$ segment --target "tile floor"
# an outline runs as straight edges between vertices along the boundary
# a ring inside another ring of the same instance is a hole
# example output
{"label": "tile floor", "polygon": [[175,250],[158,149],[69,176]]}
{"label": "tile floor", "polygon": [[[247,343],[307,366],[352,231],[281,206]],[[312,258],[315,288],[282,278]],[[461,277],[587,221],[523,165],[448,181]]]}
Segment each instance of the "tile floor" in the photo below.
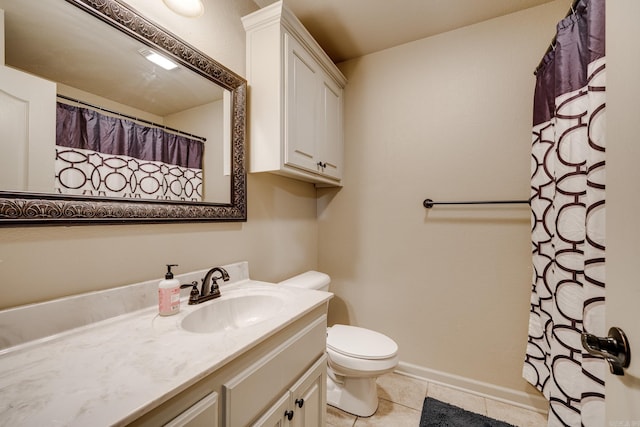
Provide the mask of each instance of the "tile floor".
{"label": "tile floor", "polygon": [[378,378],[377,383],[378,387],[379,405],[377,412],[369,418],[360,418],[327,405],[327,425],[334,427],[366,427],[370,426],[399,427],[419,427],[422,405],[426,396],[458,406],[469,411],[478,413],[507,422],[519,427],[538,427],[547,425],[547,419],[545,415],[479,396],[463,392],[434,383],[430,383],[395,373],[391,373]]}

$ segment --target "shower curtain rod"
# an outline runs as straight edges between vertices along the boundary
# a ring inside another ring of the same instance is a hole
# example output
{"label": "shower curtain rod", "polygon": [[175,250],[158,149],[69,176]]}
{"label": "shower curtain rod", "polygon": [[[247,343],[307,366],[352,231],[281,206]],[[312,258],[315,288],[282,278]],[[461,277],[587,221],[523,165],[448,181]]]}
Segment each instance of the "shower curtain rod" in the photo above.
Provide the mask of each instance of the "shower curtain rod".
{"label": "shower curtain rod", "polygon": [[[557,35],[554,35],[554,36],[548,47],[539,64],[534,71],[533,74],[536,75],[545,58],[548,53],[555,49],[557,39]],[[578,3],[582,0],[573,0],[568,11],[565,16],[565,18],[575,13]]]}
{"label": "shower curtain rod", "polygon": [[128,115],[115,111],[111,110],[92,104],[73,98],[63,95],[57,94],[57,97],[68,101],[75,102],[88,107],[115,115],[159,128],[173,132],[177,133],[183,136],[187,136],[191,138],[197,139],[203,142],[206,142],[206,138],[185,132],[163,125],[159,124],[143,119]]}
{"label": "shower curtain rod", "polygon": [[492,201],[469,201],[447,202],[436,202],[431,199],[425,199],[423,202],[423,206],[429,209],[436,205],[464,205],[491,204],[530,204],[529,200],[514,200]]}

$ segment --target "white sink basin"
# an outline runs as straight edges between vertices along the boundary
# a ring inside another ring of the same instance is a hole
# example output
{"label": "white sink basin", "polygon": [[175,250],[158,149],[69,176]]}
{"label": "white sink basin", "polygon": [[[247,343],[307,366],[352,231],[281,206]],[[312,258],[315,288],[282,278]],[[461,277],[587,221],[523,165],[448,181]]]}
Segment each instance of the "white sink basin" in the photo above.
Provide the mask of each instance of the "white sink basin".
{"label": "white sink basin", "polygon": [[202,333],[212,333],[228,331],[247,327],[269,319],[275,316],[283,310],[289,297],[286,293],[257,291],[249,293],[243,292],[230,293],[210,302],[203,303],[202,307],[198,308],[184,317],[181,322],[181,328],[189,332]]}

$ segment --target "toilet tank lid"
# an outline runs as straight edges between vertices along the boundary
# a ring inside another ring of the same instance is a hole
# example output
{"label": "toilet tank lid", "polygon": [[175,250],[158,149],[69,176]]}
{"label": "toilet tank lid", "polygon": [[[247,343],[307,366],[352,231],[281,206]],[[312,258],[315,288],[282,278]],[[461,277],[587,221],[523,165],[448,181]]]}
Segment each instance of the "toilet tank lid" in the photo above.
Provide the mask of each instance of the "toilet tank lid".
{"label": "toilet tank lid", "polygon": [[327,347],[339,353],[356,358],[367,359],[384,359],[393,357],[397,354],[398,348],[396,342],[382,333],[359,327],[346,325],[337,324],[327,329]]}
{"label": "toilet tank lid", "polygon": [[311,270],[301,274],[285,280],[278,283],[281,285],[293,286],[301,288],[312,289],[320,289],[330,283],[330,278],[327,274],[320,272]]}

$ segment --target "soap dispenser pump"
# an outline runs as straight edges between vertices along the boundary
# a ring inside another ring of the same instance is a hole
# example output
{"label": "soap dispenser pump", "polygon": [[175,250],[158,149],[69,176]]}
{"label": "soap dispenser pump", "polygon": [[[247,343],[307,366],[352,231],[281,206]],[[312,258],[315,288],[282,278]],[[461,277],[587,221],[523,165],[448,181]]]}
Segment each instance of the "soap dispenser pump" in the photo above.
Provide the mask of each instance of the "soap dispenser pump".
{"label": "soap dispenser pump", "polygon": [[178,280],[174,278],[171,268],[179,265],[175,264],[167,264],[167,272],[164,280],[160,281],[159,286],[159,314],[162,316],[167,316],[177,314],[180,308],[180,284]]}

